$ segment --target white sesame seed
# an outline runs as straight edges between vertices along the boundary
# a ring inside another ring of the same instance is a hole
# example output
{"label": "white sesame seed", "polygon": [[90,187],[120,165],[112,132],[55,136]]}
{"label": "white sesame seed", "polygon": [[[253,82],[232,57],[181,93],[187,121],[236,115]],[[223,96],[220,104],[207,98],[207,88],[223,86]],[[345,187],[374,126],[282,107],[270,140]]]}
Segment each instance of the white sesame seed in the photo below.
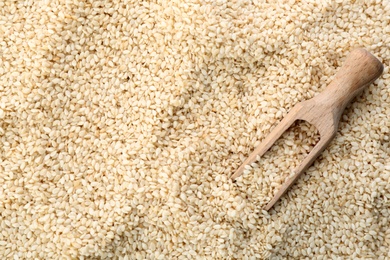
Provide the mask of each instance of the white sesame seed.
{"label": "white sesame seed", "polygon": [[[389,144],[390,85],[389,60],[390,5],[385,1],[334,1],[330,3],[319,1],[223,1],[134,1],[25,0],[0,2],[0,259],[11,259],[331,259],[335,258],[388,259],[390,243],[388,230],[390,161]],[[254,145],[258,145],[295,104],[318,94],[331,80],[346,54],[355,46],[365,47],[379,57],[386,66],[384,74],[348,107],[343,115],[337,135],[330,145],[273,209],[268,212],[261,209],[319,140],[314,126],[304,122],[294,125],[268,152],[246,167],[243,176],[232,183],[229,177],[250,152]]]}

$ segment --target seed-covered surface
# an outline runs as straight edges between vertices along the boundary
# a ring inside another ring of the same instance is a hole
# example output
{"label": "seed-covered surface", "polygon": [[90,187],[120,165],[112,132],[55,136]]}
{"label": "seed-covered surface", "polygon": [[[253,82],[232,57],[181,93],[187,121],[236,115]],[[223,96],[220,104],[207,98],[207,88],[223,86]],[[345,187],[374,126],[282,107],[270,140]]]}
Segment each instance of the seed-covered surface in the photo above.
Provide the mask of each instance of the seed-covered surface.
{"label": "seed-covered surface", "polygon": [[[19,1],[0,1],[0,259],[7,259],[174,259],[345,259],[390,259],[390,73],[390,1],[277,1],[174,0],[134,1],[31,0]],[[254,148],[297,102],[313,97],[325,88],[347,55],[355,47],[365,47],[385,64],[385,73],[345,110],[337,137],[292,188],[269,213],[261,210],[303,156],[318,139],[314,128],[303,123],[291,130],[262,158],[234,183],[228,178]]]}

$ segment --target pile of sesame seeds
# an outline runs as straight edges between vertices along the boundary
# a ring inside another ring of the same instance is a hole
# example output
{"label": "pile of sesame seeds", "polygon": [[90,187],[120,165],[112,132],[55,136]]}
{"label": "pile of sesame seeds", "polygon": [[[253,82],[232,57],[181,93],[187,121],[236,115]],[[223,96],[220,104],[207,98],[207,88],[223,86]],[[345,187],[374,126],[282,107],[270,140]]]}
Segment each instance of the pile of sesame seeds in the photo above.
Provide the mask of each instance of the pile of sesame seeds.
{"label": "pile of sesame seeds", "polygon": [[[388,69],[390,58],[390,4],[386,1],[279,1],[171,0],[137,1],[26,0],[0,2],[0,258],[9,259],[240,259],[332,258],[390,259],[390,74]],[[326,87],[347,54],[355,47],[365,47],[385,64],[385,73],[345,110],[336,138],[299,181],[269,213],[261,209],[318,137],[312,126],[302,123],[288,133],[255,165],[234,183],[228,178],[246,157],[297,102],[313,97]]]}

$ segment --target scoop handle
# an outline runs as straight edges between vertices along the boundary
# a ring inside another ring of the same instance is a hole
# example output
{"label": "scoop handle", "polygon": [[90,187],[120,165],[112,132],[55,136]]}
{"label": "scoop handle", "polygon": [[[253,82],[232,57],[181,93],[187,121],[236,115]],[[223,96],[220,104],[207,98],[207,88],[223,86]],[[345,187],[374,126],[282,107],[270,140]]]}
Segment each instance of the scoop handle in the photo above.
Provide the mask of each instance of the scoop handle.
{"label": "scoop handle", "polygon": [[322,93],[318,95],[318,99],[324,99],[328,102],[331,102],[333,107],[341,114],[346,106],[351,102],[353,98],[363,91],[365,87],[369,85],[377,79],[383,73],[383,64],[373,55],[366,50],[361,48],[359,48],[351,51],[347,57],[343,65],[336,74],[332,81]]}

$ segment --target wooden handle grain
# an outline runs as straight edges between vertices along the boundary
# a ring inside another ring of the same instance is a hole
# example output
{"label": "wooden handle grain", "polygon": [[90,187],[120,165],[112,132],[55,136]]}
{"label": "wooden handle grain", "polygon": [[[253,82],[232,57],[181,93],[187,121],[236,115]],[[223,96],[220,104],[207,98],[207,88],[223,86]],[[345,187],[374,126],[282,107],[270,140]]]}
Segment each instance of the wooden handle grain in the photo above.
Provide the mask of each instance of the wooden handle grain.
{"label": "wooden handle grain", "polygon": [[335,76],[333,80],[324,91],[310,100],[302,102],[297,113],[289,116],[308,121],[314,125],[320,133],[321,138],[319,142],[297,168],[294,175],[286,181],[272,199],[265,207],[266,210],[270,210],[273,206],[288,189],[313,162],[332,140],[336,133],[340,117],[348,103],[366,87],[377,79],[383,73],[383,65],[377,58],[364,49],[355,49],[348,55],[346,60]]}
{"label": "wooden handle grain", "polygon": [[361,48],[352,50],[347,57],[343,65],[339,70],[332,81],[328,86],[318,97],[318,99],[322,99],[326,98],[328,101],[333,103],[333,107],[338,110],[340,114],[342,113],[347,104],[351,102],[353,98],[363,91],[364,88],[376,80],[383,72],[383,64],[373,55],[364,49]]}
{"label": "wooden handle grain", "polygon": [[332,140],[336,134],[340,117],[348,103],[366,87],[378,78],[383,73],[383,65],[377,58],[364,49],[354,49],[347,57],[343,65],[339,70],[330,84],[325,89],[325,90],[313,98],[296,104],[292,109],[285,117],[249,156],[232,176],[233,180],[242,174],[246,165],[250,164],[256,160],[257,156],[262,156],[273,144],[292,124],[296,119],[304,120],[314,125],[320,133],[321,138],[319,142],[305,158],[299,166],[294,171],[294,175],[286,181],[272,199],[265,207],[266,210],[270,210],[273,206],[288,189],[313,162]]}

